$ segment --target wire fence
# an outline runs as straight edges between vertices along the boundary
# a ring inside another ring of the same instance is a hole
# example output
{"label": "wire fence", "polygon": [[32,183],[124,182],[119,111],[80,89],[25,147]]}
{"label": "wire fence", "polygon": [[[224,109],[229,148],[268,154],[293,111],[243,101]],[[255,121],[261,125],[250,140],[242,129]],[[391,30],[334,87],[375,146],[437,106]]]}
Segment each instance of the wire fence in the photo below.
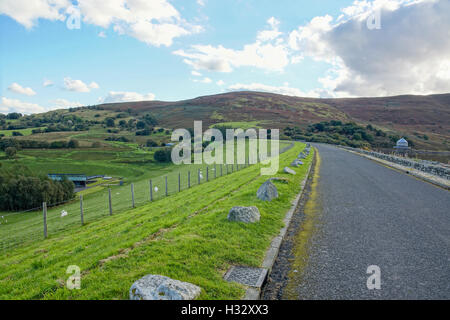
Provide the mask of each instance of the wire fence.
{"label": "wire fence", "polygon": [[[4,252],[16,247],[52,236],[76,226],[82,225],[102,218],[111,215],[155,201],[207,182],[233,173],[249,166],[248,159],[245,164],[235,164],[191,165],[182,167],[165,175],[146,180],[137,181],[123,186],[111,186],[100,192],[78,196],[74,200],[52,204],[43,203],[40,207],[24,211],[5,214],[0,217],[0,252]],[[284,153],[295,145],[293,143],[281,149],[279,153]]]}

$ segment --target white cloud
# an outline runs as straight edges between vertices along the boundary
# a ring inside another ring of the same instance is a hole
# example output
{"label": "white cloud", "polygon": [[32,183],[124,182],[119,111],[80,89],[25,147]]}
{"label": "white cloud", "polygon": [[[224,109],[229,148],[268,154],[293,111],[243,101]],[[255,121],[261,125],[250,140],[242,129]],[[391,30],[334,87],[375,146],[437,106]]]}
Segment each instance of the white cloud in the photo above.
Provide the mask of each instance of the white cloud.
{"label": "white cloud", "polygon": [[100,98],[98,102],[105,103],[127,102],[138,101],[150,101],[155,99],[155,95],[152,93],[142,94],[134,92],[112,91],[110,91],[106,97],[102,98]]}
{"label": "white cloud", "polygon": [[54,85],[53,81],[46,79],[44,79],[43,82],[43,86],[46,87],[52,86]]}
{"label": "white cloud", "polygon": [[36,23],[38,19],[59,20],[64,21],[65,17],[63,13],[65,9],[71,5],[69,0],[36,0],[32,1],[26,0],[2,0],[0,3],[0,14],[5,14],[11,17],[19,23],[23,25],[28,29],[32,28]]}
{"label": "white cloud", "polygon": [[65,77],[64,80],[64,87],[66,90],[78,92],[90,92],[92,88],[93,89],[98,89],[99,85],[95,82],[91,82],[89,85],[80,80],[71,79],[70,77]]}
{"label": "white cloud", "polygon": [[51,109],[59,108],[78,107],[84,106],[83,105],[83,104],[79,102],[72,102],[65,99],[60,98],[58,99],[52,100],[51,103],[55,106]]}
{"label": "white cloud", "polygon": [[196,1],[198,5],[203,6],[205,6],[205,0],[198,0]]}
{"label": "white cloud", "polygon": [[273,71],[282,71],[289,63],[287,47],[279,37],[281,34],[278,30],[278,22],[275,18],[271,18],[267,22],[271,28],[270,30],[262,31],[258,33],[256,42],[245,45],[242,50],[237,50],[226,48],[221,45],[217,46],[205,45],[192,45],[190,50],[179,50],[172,52],[186,59],[182,60],[196,70],[205,70],[221,72],[230,72],[235,68],[248,66]]}
{"label": "white cloud", "polygon": [[283,33],[279,32],[278,27],[280,23],[278,20],[273,17],[271,17],[271,18],[267,20],[267,22],[271,28],[272,29],[260,31],[257,36],[258,41],[268,41],[276,39]]}
{"label": "white cloud", "polygon": [[106,35],[104,31],[102,31],[98,33],[98,37],[105,38],[106,38]]}
{"label": "white cloud", "polygon": [[225,85],[225,82],[223,80],[220,80],[215,83],[219,86],[221,86]]}
{"label": "white cloud", "polygon": [[212,82],[212,80],[210,78],[206,77],[204,77],[204,78],[200,80],[199,79],[195,79],[192,81],[196,82],[203,83],[207,84]]}
{"label": "white cloud", "polygon": [[98,89],[99,87],[99,86],[96,82],[92,82],[89,84],[89,88],[94,89]]}
{"label": "white cloud", "polygon": [[8,87],[8,90],[12,91],[12,92],[24,95],[31,96],[36,95],[36,92],[32,89],[29,87],[23,87],[19,84],[15,82]]}
{"label": "white cloud", "polygon": [[190,72],[192,73],[191,74],[194,76],[201,76],[203,75],[199,72],[194,70]]}
{"label": "white cloud", "polygon": [[[81,13],[83,23],[95,25],[106,29],[112,26],[115,31],[121,34],[126,34],[153,46],[170,46],[175,38],[199,32],[203,29],[199,26],[191,24],[181,18],[180,14],[168,0],[112,0],[104,1],[78,0],[78,7]],[[8,15],[27,28],[33,27],[38,19],[58,20],[64,21],[72,6],[71,1],[67,0],[1,0],[0,5],[0,13]],[[98,33],[101,38],[105,33]]]}
{"label": "white cloud", "polygon": [[16,99],[10,99],[2,96],[1,101],[0,108],[0,112],[4,113],[17,112],[26,114],[44,112],[46,111],[46,108],[34,103],[24,102],[20,100]]}
{"label": "white cloud", "polygon": [[[336,22],[329,16],[314,18],[309,24],[290,33],[289,45],[302,56],[307,56],[330,63],[331,67],[327,75],[319,79],[323,86],[336,96],[379,96],[403,94],[421,94],[444,93],[450,91],[450,41],[449,37],[450,23],[450,2],[442,0],[377,0],[372,2],[366,1],[355,1],[353,5],[342,10],[343,16]],[[367,18],[379,9],[381,20],[381,29],[370,30],[367,26]]]}

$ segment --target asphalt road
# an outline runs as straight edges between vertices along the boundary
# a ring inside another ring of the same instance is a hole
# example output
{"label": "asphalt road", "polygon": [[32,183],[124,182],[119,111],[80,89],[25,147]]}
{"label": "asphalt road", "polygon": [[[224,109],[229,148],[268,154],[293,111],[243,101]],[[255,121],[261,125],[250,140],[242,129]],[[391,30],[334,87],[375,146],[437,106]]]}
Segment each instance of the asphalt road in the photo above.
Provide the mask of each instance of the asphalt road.
{"label": "asphalt road", "polygon": [[[331,146],[323,145],[316,145],[321,158],[321,163],[316,191],[317,195],[317,204],[320,212],[316,230],[311,237],[308,247],[308,258],[301,281],[295,285],[295,294],[300,299],[450,299],[450,192],[388,168],[362,157]],[[381,289],[368,290],[366,282],[369,276],[366,269],[371,265],[377,265],[381,271]]]}

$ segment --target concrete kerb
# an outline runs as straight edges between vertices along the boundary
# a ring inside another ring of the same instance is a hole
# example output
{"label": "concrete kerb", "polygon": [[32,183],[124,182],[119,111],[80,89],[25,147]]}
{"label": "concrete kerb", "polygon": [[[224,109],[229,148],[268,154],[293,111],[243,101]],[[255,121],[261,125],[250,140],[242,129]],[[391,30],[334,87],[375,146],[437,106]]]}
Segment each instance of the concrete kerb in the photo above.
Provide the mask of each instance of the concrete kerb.
{"label": "concrete kerb", "polygon": [[[292,203],[291,207],[286,214],[283,220],[285,226],[281,229],[279,235],[275,237],[272,241],[268,250],[267,250],[261,267],[268,270],[267,277],[270,275],[273,266],[278,255],[281,244],[286,234],[288,229],[294,213],[303,194],[305,187],[310,175],[312,167],[316,164],[315,158],[317,151],[316,147],[315,150],[314,158],[309,167],[306,175],[304,179],[300,184],[301,190]],[[261,288],[248,287],[244,296],[243,300],[260,300]]]}

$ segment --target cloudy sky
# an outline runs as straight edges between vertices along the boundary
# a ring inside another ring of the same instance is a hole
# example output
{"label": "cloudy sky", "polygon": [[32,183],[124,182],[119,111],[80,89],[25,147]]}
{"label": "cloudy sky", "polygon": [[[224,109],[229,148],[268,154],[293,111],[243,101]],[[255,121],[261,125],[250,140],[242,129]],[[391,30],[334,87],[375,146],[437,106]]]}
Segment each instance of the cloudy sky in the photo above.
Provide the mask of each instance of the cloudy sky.
{"label": "cloudy sky", "polygon": [[324,97],[384,96],[388,95],[450,93],[450,0],[377,0],[373,1],[323,0],[318,1],[298,0],[81,0],[0,0],[0,113],[16,111],[26,113],[42,112],[47,110],[109,102],[145,100],[181,100],[203,95],[239,90],[265,91],[297,96]]}

